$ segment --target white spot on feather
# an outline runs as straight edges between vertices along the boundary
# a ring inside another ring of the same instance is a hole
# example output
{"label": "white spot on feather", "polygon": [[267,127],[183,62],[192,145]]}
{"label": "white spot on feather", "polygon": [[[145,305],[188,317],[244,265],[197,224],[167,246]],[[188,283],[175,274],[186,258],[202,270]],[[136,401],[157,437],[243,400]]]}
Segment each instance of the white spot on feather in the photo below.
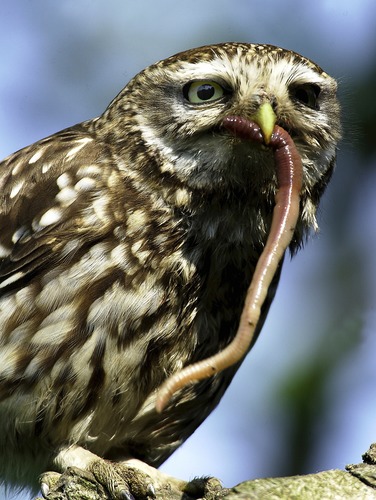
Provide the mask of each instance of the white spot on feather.
{"label": "white spot on feather", "polygon": [[127,229],[130,233],[134,233],[138,230],[143,229],[147,223],[147,218],[144,210],[139,209],[134,211],[134,212],[130,214],[127,220]]}
{"label": "white spot on feather", "polygon": [[104,196],[93,201],[93,206],[95,213],[99,219],[103,220],[107,220],[107,213],[108,205],[107,200]]}
{"label": "white spot on feather", "polygon": [[190,196],[187,190],[185,189],[177,189],[175,193],[175,202],[177,205],[178,206],[184,206],[188,204],[190,200]]}
{"label": "white spot on feather", "polygon": [[13,376],[17,366],[17,362],[19,358],[19,346],[15,345],[6,345],[2,346],[0,358],[0,373],[2,377],[7,378]]}
{"label": "white spot on feather", "polygon": [[20,271],[16,273],[15,273],[8,278],[1,282],[0,287],[1,288],[3,288],[15,282],[20,279],[24,276],[24,273]]}
{"label": "white spot on feather", "polygon": [[65,172],[66,173],[61,174],[57,179],[56,182],[59,188],[62,189],[70,185],[71,183],[71,178],[69,174]]}
{"label": "white spot on feather", "polygon": [[12,171],[12,175],[14,176],[21,172],[24,164],[22,161],[20,161],[13,167]]}
{"label": "white spot on feather", "polygon": [[66,159],[70,159],[74,156],[86,145],[90,142],[92,142],[93,139],[89,138],[84,138],[76,141],[76,143],[77,145],[70,150],[66,155]]}
{"label": "white spot on feather", "polygon": [[89,177],[84,177],[78,181],[75,185],[75,189],[79,192],[86,191],[88,191],[94,188],[95,188],[96,184],[95,180]]}
{"label": "white spot on feather", "polygon": [[78,169],[77,174],[79,177],[92,176],[99,175],[101,174],[101,170],[99,166],[94,164],[90,165],[85,165],[81,167]]}
{"label": "white spot on feather", "polygon": [[10,198],[12,198],[16,197],[19,192],[24,184],[24,180],[22,180],[13,186],[13,187],[10,194]]}
{"label": "white spot on feather", "polygon": [[0,245],[0,258],[4,258],[8,256],[11,253],[11,249],[1,244]]}
{"label": "white spot on feather", "polygon": [[26,230],[25,226],[20,226],[22,227],[17,228],[13,234],[12,237],[12,243],[14,244],[18,242],[23,235],[24,235]]}
{"label": "white spot on feather", "polygon": [[52,163],[44,163],[42,167],[42,173],[44,174],[48,172],[52,166]]}
{"label": "white spot on feather", "polygon": [[44,150],[45,149],[41,148],[30,158],[28,163],[31,164],[32,164],[39,160],[44,152]]}
{"label": "white spot on feather", "polygon": [[61,205],[65,207],[70,205],[76,200],[78,193],[73,188],[69,187],[65,187],[56,195],[56,199]]}
{"label": "white spot on feather", "polygon": [[57,208],[53,207],[45,212],[41,217],[39,221],[39,226],[44,227],[48,226],[57,222],[60,220],[62,213],[60,212],[62,211]]}

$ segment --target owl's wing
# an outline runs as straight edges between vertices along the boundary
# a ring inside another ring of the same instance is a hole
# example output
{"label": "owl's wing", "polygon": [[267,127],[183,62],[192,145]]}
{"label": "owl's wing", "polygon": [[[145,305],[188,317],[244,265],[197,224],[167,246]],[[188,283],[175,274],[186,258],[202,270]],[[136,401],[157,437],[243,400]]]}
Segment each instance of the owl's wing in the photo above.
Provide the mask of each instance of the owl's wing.
{"label": "owl's wing", "polygon": [[41,269],[50,268],[62,259],[68,259],[84,245],[100,238],[109,231],[111,219],[106,198],[102,193],[104,186],[108,192],[109,164],[102,160],[105,156],[102,143],[98,145],[94,135],[88,132],[90,122],[86,122],[58,133],[21,150],[5,159],[0,165],[0,295],[10,290],[16,289],[29,281]]}

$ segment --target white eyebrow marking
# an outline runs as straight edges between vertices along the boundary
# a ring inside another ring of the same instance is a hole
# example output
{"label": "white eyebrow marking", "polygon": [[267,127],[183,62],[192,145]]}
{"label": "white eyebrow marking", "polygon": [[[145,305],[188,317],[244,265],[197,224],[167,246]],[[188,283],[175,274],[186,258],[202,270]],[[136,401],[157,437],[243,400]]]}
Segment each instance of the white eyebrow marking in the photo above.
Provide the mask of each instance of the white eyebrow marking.
{"label": "white eyebrow marking", "polygon": [[66,155],[66,159],[70,159],[76,154],[88,143],[93,141],[93,139],[89,138],[84,138],[76,141],[76,142],[78,145],[72,148]]}

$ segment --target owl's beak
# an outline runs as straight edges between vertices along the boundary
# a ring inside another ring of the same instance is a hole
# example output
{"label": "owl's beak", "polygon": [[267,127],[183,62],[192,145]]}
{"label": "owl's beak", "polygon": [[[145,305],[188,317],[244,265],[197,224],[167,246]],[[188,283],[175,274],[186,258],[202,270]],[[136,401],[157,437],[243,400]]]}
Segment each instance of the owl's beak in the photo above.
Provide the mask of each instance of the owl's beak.
{"label": "owl's beak", "polygon": [[261,130],[264,140],[265,144],[269,144],[277,118],[271,105],[270,102],[264,102],[258,109],[257,111],[251,118],[254,122],[258,124]]}

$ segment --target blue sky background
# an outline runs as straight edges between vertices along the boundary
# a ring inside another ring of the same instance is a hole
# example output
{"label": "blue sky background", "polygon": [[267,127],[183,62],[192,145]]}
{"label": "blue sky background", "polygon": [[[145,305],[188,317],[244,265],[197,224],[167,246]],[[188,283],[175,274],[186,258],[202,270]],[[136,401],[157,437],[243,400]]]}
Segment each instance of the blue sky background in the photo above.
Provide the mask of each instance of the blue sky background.
{"label": "blue sky background", "polygon": [[[360,461],[361,455],[376,438],[376,313],[376,242],[375,151],[365,143],[365,128],[372,140],[374,99],[359,100],[359,87],[371,79],[371,71],[376,61],[376,5],[373,0],[317,0],[313,2],[259,0],[176,1],[110,0],[103,2],[92,0],[0,0],[0,157],[70,125],[98,115],[134,74],[146,66],[181,50],[200,45],[231,40],[269,43],[289,48],[310,57],[340,82],[345,138],[341,145],[336,173],[323,202],[320,218],[321,231],[292,262],[286,262],[278,293],[261,336],[217,409],[187,442],[162,468],[169,473],[188,479],[196,475],[215,475],[228,487],[246,479],[303,471],[285,466],[296,442],[309,440],[309,451],[304,458],[304,472],[310,472],[330,468],[342,468],[348,463]],[[303,400],[308,417],[298,418],[296,399]],[[300,436],[295,430],[305,419]],[[363,122],[368,112],[367,128]]]}

